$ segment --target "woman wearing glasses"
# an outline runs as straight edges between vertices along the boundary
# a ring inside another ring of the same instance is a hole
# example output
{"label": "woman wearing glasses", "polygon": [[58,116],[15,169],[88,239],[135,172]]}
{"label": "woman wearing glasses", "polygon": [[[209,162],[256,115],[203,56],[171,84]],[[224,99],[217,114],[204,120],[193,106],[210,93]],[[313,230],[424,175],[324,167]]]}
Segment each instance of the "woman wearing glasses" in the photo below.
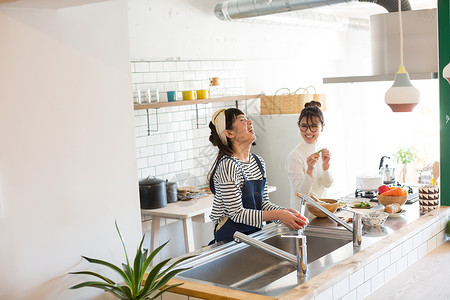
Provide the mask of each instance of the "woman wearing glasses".
{"label": "woman wearing glasses", "polygon": [[299,117],[298,124],[303,141],[292,150],[288,156],[286,162],[286,170],[290,181],[291,189],[291,207],[300,210],[300,200],[296,195],[297,191],[309,195],[313,194],[320,198],[324,196],[325,189],[330,187],[333,181],[332,177],[329,170],[331,157],[328,149],[324,148],[320,148],[317,144],[320,134],[323,130],[324,126],[324,119],[322,111],[320,110],[321,104],[315,101],[312,101],[305,104],[304,108],[301,112]]}
{"label": "woman wearing glasses", "polygon": [[265,166],[264,159],[250,152],[251,145],[255,140],[255,133],[251,121],[245,117],[244,113],[238,109],[230,108],[228,109],[221,109],[215,112],[209,125],[211,132],[209,139],[212,144],[219,149],[218,155],[208,175],[210,189],[215,194],[210,218],[215,222],[214,237],[216,242],[228,242],[233,240],[233,235],[237,231],[247,234],[255,232],[261,229],[263,221],[276,220],[280,221],[291,230],[298,230],[307,225],[307,219],[299,215],[295,209],[286,209],[270,202],[268,197]]}

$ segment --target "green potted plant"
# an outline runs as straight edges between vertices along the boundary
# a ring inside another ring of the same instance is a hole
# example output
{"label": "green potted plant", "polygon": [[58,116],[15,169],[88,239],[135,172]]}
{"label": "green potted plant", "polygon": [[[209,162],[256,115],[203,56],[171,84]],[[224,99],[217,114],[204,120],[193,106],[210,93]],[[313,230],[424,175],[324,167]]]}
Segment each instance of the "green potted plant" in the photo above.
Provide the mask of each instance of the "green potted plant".
{"label": "green potted plant", "polygon": [[171,264],[168,268],[161,270],[167,264],[170,259],[162,261],[151,269],[144,283],[144,276],[145,272],[158,252],[168,243],[168,241],[150,253],[148,253],[148,249],[142,249],[144,236],[141,241],[135,257],[133,265],[130,264],[124,243],[116,221],[115,225],[124,249],[126,260],[126,264],[122,264],[122,269],[111,263],[102,260],[90,258],[83,256],[88,262],[105,266],[113,270],[119,274],[124,282],[123,284],[117,283],[110,279],[95,272],[87,271],[72,272],[68,274],[78,274],[95,276],[103,281],[87,281],[71,287],[69,289],[76,289],[84,287],[91,287],[98,288],[115,295],[120,299],[131,300],[155,299],[160,295],[170,289],[182,284],[183,283],[165,286],[169,280],[179,273],[190,268],[173,269],[176,265],[194,256],[187,256],[180,259]]}
{"label": "green potted plant", "polygon": [[394,157],[397,163],[402,163],[403,167],[401,173],[402,180],[403,184],[406,181],[407,165],[408,164],[414,161],[417,156],[415,150],[410,147],[408,148],[399,148],[397,152],[395,154],[394,152]]}

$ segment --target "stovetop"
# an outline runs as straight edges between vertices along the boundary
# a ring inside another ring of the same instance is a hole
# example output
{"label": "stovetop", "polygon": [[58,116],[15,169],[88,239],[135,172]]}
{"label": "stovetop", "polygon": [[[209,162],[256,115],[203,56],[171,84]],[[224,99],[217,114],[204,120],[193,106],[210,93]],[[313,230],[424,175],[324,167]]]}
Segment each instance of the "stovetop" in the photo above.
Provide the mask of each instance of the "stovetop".
{"label": "stovetop", "polygon": [[[377,197],[376,199],[378,192],[376,191],[368,191],[364,190],[356,189],[354,195],[351,194],[347,196],[347,197],[359,199],[361,198],[370,199],[370,201],[374,201],[378,202]],[[419,200],[419,197],[418,188],[416,192],[412,187],[408,187],[408,190],[407,199],[406,203],[410,204],[415,202]]]}

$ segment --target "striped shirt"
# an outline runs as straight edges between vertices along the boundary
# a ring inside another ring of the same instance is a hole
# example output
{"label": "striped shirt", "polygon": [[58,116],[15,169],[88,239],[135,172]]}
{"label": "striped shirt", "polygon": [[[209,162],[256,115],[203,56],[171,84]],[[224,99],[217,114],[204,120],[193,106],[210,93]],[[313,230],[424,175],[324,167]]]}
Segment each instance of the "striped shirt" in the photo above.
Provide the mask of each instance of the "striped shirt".
{"label": "striped shirt", "polygon": [[[223,217],[228,217],[233,221],[237,223],[242,223],[261,228],[263,220],[263,210],[280,210],[284,208],[274,204],[269,201],[267,186],[267,181],[264,188],[262,210],[244,208],[242,202],[242,195],[241,191],[244,181],[242,174],[241,167],[248,181],[249,180],[262,180],[263,176],[253,155],[250,155],[250,162],[248,163],[235,158],[239,165],[234,161],[230,159],[224,159],[220,160],[216,168],[213,178],[215,193],[212,210],[210,217],[215,223],[219,223]],[[265,161],[259,156],[257,156],[260,160],[265,174]]]}

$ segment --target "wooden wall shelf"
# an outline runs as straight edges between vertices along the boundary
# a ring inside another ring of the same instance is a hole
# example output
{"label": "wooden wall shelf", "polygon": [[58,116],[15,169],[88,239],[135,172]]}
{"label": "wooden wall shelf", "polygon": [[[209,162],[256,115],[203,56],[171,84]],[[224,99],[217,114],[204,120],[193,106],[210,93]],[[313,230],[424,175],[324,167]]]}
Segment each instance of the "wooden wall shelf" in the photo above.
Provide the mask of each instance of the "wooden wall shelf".
{"label": "wooden wall shelf", "polygon": [[155,109],[165,107],[170,107],[187,105],[202,104],[221,102],[229,102],[233,101],[246,100],[260,98],[263,94],[257,94],[253,95],[245,95],[229,96],[217,98],[202,99],[194,100],[180,100],[173,102],[147,103],[149,104],[134,104],[134,110],[151,109]]}

